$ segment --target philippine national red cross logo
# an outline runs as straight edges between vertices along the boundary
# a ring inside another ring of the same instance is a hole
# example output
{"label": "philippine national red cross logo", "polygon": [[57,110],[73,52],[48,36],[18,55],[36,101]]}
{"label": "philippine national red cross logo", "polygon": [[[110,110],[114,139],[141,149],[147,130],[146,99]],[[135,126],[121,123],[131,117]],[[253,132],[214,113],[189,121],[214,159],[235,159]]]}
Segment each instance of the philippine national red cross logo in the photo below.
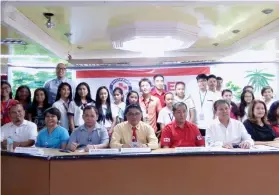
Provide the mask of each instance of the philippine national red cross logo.
{"label": "philippine national red cross logo", "polygon": [[123,78],[116,78],[118,79],[114,79],[110,84],[109,87],[110,89],[110,93],[113,94],[113,90],[117,87],[121,88],[123,90],[123,94],[126,96],[128,92],[132,90],[132,86],[130,82],[127,79]]}
{"label": "philippine national red cross logo", "polygon": [[128,88],[127,84],[123,83],[119,83],[117,84],[119,85],[114,87],[119,87],[120,88],[124,91],[128,89]]}

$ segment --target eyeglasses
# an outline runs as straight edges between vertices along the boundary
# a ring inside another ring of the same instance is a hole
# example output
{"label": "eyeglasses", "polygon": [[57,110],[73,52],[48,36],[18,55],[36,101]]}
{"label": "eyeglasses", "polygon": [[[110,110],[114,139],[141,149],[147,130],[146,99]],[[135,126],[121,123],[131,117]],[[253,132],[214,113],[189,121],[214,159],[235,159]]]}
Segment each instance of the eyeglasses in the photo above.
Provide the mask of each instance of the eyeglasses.
{"label": "eyeglasses", "polygon": [[142,114],[139,112],[135,112],[137,113],[127,113],[127,116],[131,117],[132,116],[140,116]]}

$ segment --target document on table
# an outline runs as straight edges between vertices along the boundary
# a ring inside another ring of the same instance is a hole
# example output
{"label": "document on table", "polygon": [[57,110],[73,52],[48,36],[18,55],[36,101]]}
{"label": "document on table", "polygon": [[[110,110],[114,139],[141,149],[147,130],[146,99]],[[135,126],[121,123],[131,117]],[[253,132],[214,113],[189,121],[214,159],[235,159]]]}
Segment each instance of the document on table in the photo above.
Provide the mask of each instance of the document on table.
{"label": "document on table", "polygon": [[221,148],[222,147],[218,148],[212,148],[211,151],[215,151],[218,152],[216,151],[232,152],[258,152],[275,151],[279,151],[279,148],[272,147],[263,145],[257,145],[253,146],[249,149],[235,148],[231,149]]}

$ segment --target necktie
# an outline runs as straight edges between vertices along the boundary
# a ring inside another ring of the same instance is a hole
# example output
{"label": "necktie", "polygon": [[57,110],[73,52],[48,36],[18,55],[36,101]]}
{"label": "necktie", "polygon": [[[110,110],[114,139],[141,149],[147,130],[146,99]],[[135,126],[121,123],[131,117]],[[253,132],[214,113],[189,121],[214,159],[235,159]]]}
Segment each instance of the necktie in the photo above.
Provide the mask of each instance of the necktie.
{"label": "necktie", "polygon": [[132,135],[132,142],[137,142],[136,129],[136,127],[132,127],[132,132],[133,130]]}

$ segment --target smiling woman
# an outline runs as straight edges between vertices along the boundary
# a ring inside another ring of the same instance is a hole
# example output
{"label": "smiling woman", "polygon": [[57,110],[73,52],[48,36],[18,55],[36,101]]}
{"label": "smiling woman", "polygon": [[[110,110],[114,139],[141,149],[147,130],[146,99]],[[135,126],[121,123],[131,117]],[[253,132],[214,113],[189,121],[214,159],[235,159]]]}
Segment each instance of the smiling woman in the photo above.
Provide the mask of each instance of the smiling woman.
{"label": "smiling woman", "polygon": [[248,118],[245,122],[244,120],[244,125],[246,128],[248,132],[256,143],[257,144],[262,144],[262,142],[275,140],[277,136],[275,132],[269,125],[267,121],[267,108],[264,102],[259,100],[253,100],[249,108],[248,114]]}
{"label": "smiling woman", "polygon": [[56,148],[65,149],[69,138],[69,134],[67,130],[64,128],[58,125],[58,123],[61,117],[61,113],[60,112],[57,108],[51,107],[44,112],[45,120],[46,127],[39,132],[37,139],[36,145],[37,147],[52,148]]}

